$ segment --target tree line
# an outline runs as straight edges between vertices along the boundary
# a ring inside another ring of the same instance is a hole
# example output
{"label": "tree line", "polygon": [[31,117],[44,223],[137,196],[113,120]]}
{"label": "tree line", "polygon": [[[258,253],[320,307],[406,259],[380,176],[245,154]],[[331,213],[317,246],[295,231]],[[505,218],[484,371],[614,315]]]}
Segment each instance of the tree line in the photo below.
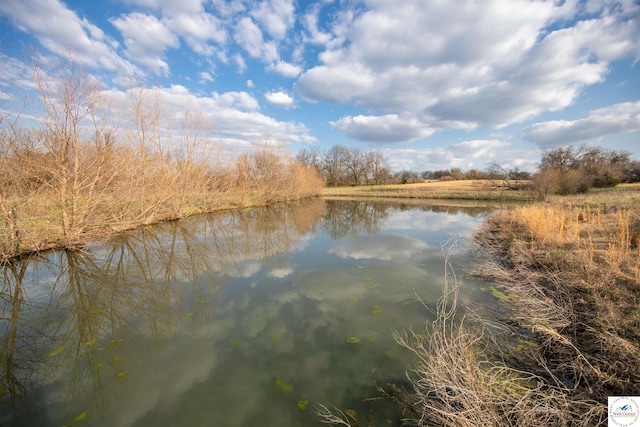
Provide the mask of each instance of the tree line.
{"label": "tree line", "polygon": [[382,152],[375,150],[366,152],[358,147],[348,147],[341,145],[335,145],[325,151],[317,147],[300,150],[297,155],[298,160],[316,169],[328,186],[365,185],[396,183],[404,184],[428,181],[473,180],[500,180],[507,189],[522,189],[526,186],[539,197],[552,193],[557,194],[573,194],[586,191],[590,188],[614,186],[622,182],[640,182],[640,162],[632,159],[629,152],[609,150],[600,147],[574,146],[561,147],[547,150],[543,153],[538,170],[534,172],[522,170],[518,167],[508,167],[494,161],[484,169],[473,169],[465,170],[455,167],[436,170],[415,171],[409,170],[391,171]]}

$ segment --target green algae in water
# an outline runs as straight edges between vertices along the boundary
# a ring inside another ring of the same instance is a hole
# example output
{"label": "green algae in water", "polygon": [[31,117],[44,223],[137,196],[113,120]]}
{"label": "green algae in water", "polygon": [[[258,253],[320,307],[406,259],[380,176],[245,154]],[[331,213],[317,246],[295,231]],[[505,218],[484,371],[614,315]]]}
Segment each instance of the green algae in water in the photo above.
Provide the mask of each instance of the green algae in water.
{"label": "green algae in water", "polygon": [[86,411],[81,413],[74,419],[74,422],[78,422],[82,421],[87,417],[88,413]]}
{"label": "green algae in water", "polygon": [[297,403],[298,408],[303,410],[306,409],[307,406],[309,402],[308,400],[302,400]]}
{"label": "green algae in water", "polygon": [[375,305],[371,307],[371,314],[375,316],[379,316],[382,312],[381,308],[379,306]]}
{"label": "green algae in water", "polygon": [[360,342],[359,338],[355,337],[348,337],[346,340],[347,343],[352,344],[358,344]]}
{"label": "green algae in water", "polygon": [[280,379],[275,380],[275,386],[284,394],[288,394],[292,393],[293,389],[293,386],[287,383]]}
{"label": "green algae in water", "polygon": [[512,295],[509,295],[499,290],[494,286],[493,285],[490,289],[493,296],[498,299],[505,302],[513,302],[518,301],[516,297]]}
{"label": "green algae in water", "polygon": [[65,347],[63,346],[54,346],[56,347],[52,347],[47,353],[47,357],[51,357],[55,356],[59,354],[63,351]]}

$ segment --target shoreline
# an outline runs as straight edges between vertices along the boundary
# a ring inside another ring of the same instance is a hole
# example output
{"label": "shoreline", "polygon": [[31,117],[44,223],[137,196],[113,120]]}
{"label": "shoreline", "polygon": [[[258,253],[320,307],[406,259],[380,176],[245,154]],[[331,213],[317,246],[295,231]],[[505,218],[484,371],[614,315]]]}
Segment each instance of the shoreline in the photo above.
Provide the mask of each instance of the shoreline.
{"label": "shoreline", "polygon": [[[544,203],[536,203],[497,213],[488,220],[475,236],[476,241],[488,255],[489,259],[479,265],[472,273],[495,284],[498,291],[496,298],[510,313],[501,322],[509,328],[516,340],[535,343],[522,354],[515,350],[507,356],[506,362],[516,369],[524,369],[545,379],[550,387],[560,385],[566,388],[566,397],[575,402],[577,407],[587,401],[594,405],[591,409],[606,417],[607,396],[640,395],[640,187],[630,190],[602,190],[579,196],[559,197]],[[587,409],[571,415],[579,422],[584,421],[587,414]]]}

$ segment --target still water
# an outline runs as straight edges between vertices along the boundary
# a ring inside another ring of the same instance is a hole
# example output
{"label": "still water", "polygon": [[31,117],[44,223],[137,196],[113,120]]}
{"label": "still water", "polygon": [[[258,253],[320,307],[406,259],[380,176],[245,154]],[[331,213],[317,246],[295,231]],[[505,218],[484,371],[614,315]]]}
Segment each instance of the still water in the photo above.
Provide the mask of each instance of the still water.
{"label": "still water", "polygon": [[[419,333],[433,316],[430,309],[441,295],[443,282],[443,244],[458,239],[452,263],[461,271],[473,261],[474,250],[464,243],[485,217],[488,208],[448,208],[373,202],[325,202],[317,199],[286,205],[211,215],[139,229],[83,251],[57,251],[3,268],[0,310],[0,424],[12,426],[319,426],[313,408],[317,402],[355,410],[361,420],[369,419],[377,425],[399,425],[399,415],[387,401],[365,399],[381,396],[376,387],[406,387],[405,373],[412,355],[394,342],[391,332],[413,329]],[[466,277],[461,291],[463,299],[482,299],[481,285]]]}

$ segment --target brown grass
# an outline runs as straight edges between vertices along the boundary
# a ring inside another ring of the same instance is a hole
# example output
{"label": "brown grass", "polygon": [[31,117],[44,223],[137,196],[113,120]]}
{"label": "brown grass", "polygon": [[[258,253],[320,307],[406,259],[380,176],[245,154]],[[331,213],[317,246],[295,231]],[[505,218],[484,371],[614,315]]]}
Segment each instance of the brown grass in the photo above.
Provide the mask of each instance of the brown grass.
{"label": "brown grass", "polygon": [[470,200],[509,200],[518,201],[531,200],[531,195],[525,190],[510,190],[504,187],[502,181],[494,180],[460,180],[456,181],[438,181],[422,183],[407,184],[352,186],[354,187],[326,187],[323,192],[324,197],[374,197],[420,199],[447,199]]}
{"label": "brown grass", "polygon": [[640,243],[640,187],[624,187],[619,190],[606,190],[568,198],[556,198],[547,204],[535,204],[501,212],[495,215],[478,235],[478,240],[494,258],[483,264],[476,273],[494,282],[515,298],[510,322],[523,330],[528,330],[535,338],[550,372],[572,388],[575,394],[592,397],[601,402],[611,395],[636,395],[640,393],[640,255],[638,248]]}

